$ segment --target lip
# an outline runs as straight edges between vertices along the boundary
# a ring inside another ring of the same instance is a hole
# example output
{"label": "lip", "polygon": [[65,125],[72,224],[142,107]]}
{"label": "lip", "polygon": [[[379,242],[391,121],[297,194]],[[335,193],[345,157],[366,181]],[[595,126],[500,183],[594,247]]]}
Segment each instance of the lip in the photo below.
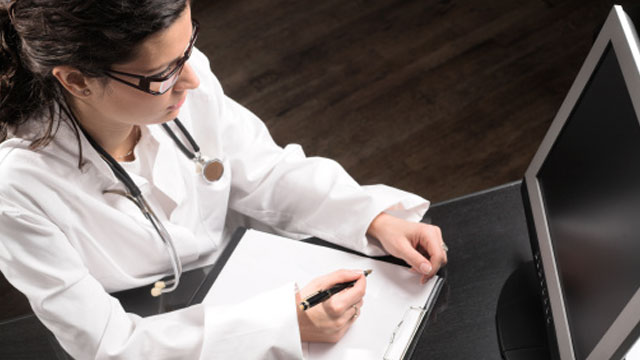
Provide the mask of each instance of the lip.
{"label": "lip", "polygon": [[168,109],[168,110],[173,111],[179,109],[184,103],[186,99],[186,96],[184,96],[177,104],[169,106]]}

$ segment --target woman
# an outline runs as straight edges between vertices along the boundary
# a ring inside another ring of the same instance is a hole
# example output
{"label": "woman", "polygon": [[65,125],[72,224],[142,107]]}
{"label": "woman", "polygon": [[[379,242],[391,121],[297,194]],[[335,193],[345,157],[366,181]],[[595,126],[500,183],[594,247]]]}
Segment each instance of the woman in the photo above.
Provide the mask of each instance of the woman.
{"label": "woman", "polygon": [[[198,27],[191,17],[189,2],[184,0],[74,0],[14,0],[0,11],[2,48],[0,102],[0,270],[13,285],[27,296],[35,313],[71,355],[78,358],[301,358],[300,341],[337,342],[357,317],[366,287],[362,272],[341,270],[314,280],[296,293],[292,284],[247,300],[262,306],[210,307],[202,304],[145,319],[125,312],[110,292],[146,285],[180,270],[180,262],[187,270],[213,263],[238,221],[293,237],[312,235],[370,254],[389,253],[406,260],[426,281],[447,259],[439,228],[414,222],[422,217],[429,203],[412,194],[384,186],[359,186],[338,164],[326,159],[305,157],[299,146],[277,147],[263,124],[252,113],[225,96],[204,55],[194,48]],[[304,313],[296,309],[296,299],[334,284],[357,279],[356,285]],[[124,187],[121,171],[127,173],[134,185]],[[196,145],[210,163],[197,159]],[[176,116],[187,132],[181,132]],[[154,215],[139,211],[148,207]]]}

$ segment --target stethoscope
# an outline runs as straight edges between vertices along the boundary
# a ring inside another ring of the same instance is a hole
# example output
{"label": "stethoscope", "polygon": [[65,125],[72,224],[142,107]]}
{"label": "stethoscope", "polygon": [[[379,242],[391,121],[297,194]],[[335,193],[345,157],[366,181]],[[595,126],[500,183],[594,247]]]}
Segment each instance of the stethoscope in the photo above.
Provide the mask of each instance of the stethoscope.
{"label": "stethoscope", "polygon": [[[173,240],[146,200],[142,195],[141,191],[121,165],[98,144],[80,125],[79,127],[92,146],[109,166],[115,175],[127,188],[128,193],[120,190],[105,190],[102,194],[111,193],[121,195],[126,197],[135,203],[149,221],[160,237],[169,255],[173,272],[173,278],[165,281],[157,281],[151,291],[151,295],[155,297],[173,291],[178,287],[182,271],[182,264],[175,247]],[[220,179],[224,172],[224,166],[219,159],[208,160],[201,155],[199,147],[191,135],[182,124],[177,117],[173,121],[190,144],[193,151],[189,150],[166,123],[161,125],[184,154],[195,163],[198,171],[207,183],[213,183]]]}

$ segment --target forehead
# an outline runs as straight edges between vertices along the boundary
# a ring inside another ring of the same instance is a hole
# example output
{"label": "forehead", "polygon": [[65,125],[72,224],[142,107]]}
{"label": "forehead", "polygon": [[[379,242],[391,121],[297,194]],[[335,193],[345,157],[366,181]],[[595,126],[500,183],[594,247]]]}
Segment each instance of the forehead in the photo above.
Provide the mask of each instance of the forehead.
{"label": "forehead", "polygon": [[137,48],[136,54],[132,60],[126,63],[121,64],[118,68],[124,71],[143,72],[165,67],[182,56],[189,43],[192,33],[192,27],[191,16],[189,6],[181,15],[170,27],[153,34],[144,40]]}

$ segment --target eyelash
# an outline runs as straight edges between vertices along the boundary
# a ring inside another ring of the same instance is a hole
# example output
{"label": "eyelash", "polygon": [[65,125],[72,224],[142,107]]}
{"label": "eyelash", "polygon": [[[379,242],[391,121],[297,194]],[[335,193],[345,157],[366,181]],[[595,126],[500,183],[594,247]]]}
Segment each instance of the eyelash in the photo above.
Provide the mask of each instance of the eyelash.
{"label": "eyelash", "polygon": [[172,69],[172,65],[174,64],[170,64],[169,66],[160,72],[155,74],[151,75],[151,77],[162,77],[169,73]]}

